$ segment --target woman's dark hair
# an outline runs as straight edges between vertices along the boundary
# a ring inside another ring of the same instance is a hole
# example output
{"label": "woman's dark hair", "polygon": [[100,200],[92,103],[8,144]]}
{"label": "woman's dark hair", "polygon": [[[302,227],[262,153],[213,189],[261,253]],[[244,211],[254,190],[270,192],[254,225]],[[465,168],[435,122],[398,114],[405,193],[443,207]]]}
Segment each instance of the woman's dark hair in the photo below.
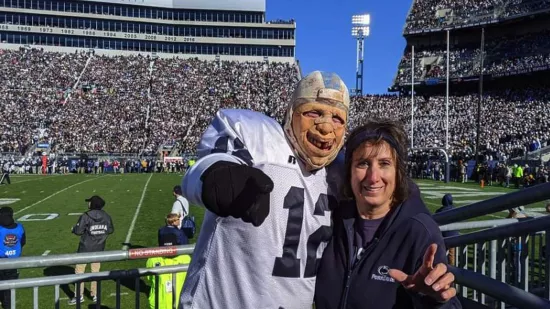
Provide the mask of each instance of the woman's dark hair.
{"label": "woman's dark hair", "polygon": [[369,119],[364,124],[357,127],[350,133],[345,145],[345,183],[343,187],[343,194],[345,198],[354,199],[351,183],[351,172],[353,152],[367,142],[375,146],[378,146],[385,142],[390,146],[395,159],[396,175],[396,186],[392,198],[392,207],[401,203],[407,199],[409,191],[409,184],[406,171],[407,159],[407,150],[408,140],[402,124],[400,122],[388,119]]}

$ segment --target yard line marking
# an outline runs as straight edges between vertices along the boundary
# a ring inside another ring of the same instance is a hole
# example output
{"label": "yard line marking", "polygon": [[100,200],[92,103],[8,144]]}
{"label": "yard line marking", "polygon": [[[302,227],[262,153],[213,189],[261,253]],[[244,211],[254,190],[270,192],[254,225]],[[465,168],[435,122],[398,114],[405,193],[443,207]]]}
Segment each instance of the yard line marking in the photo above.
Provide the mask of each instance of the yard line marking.
{"label": "yard line marking", "polygon": [[466,205],[475,203],[480,202],[483,200],[457,200],[453,202],[457,204],[462,204]]}
{"label": "yard line marking", "polygon": [[[112,293],[108,296],[110,297],[114,297],[118,294],[115,293]],[[128,293],[126,292],[122,292],[118,295],[128,295]]]}
{"label": "yard line marking", "polygon": [[92,178],[94,179],[90,179],[82,181],[67,187],[52,194],[41,200],[18,211],[13,214],[16,215],[39,204],[49,199],[54,196],[67,190],[73,187],[83,183],[97,179],[100,179],[98,178]]}
{"label": "yard line marking", "polygon": [[47,256],[51,251],[52,250],[47,250],[41,255],[43,256]]}
{"label": "yard line marking", "polygon": [[31,181],[42,180],[47,179],[44,177],[35,177],[37,178],[23,180],[21,181],[15,181],[11,183],[13,184],[17,184]]}
{"label": "yard line marking", "polygon": [[70,213],[67,215],[72,216],[79,216],[83,214],[84,213]]}
{"label": "yard line marking", "polygon": [[524,209],[528,211],[541,212],[546,212],[546,208],[542,207],[538,208],[526,208]]}
{"label": "yard line marking", "polygon": [[433,187],[427,188],[425,189],[432,190],[441,190],[446,191],[444,190],[455,191],[474,192],[480,192],[483,190],[470,188],[466,188],[451,186],[436,186],[438,187]]}
{"label": "yard line marking", "polygon": [[145,194],[147,190],[148,185],[153,175],[153,173],[151,173],[145,185],[139,202],[134,216],[131,223],[125,242],[125,244],[122,248],[122,250],[128,250],[129,246],[128,245],[130,241],[135,225],[138,216],[140,211]]}

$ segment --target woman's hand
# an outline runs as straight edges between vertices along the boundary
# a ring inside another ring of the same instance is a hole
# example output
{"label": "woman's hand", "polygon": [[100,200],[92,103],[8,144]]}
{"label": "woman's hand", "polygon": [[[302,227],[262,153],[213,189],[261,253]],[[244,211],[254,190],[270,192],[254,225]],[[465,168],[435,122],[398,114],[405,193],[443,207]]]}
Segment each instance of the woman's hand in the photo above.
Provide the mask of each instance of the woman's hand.
{"label": "woman's hand", "polygon": [[423,263],[419,270],[413,275],[408,275],[400,270],[394,269],[390,269],[389,274],[392,278],[403,285],[407,289],[422,294],[427,295],[438,301],[446,302],[456,295],[456,289],[450,286],[454,281],[454,275],[450,272],[448,272],[447,267],[443,262],[433,267],[433,264],[438,247],[437,244],[432,244],[427,249],[423,259]]}

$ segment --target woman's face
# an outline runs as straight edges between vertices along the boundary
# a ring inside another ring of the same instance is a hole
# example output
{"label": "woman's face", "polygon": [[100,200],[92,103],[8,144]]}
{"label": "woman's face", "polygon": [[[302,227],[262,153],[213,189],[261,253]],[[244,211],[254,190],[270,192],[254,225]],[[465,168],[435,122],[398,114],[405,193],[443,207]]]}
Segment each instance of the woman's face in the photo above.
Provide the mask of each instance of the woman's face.
{"label": "woman's face", "polygon": [[386,142],[382,142],[374,147],[371,143],[364,143],[357,148],[352,155],[351,174],[351,186],[356,202],[361,204],[370,208],[376,208],[383,207],[389,209],[392,201],[392,197],[395,190],[396,182],[396,161],[391,147]]}

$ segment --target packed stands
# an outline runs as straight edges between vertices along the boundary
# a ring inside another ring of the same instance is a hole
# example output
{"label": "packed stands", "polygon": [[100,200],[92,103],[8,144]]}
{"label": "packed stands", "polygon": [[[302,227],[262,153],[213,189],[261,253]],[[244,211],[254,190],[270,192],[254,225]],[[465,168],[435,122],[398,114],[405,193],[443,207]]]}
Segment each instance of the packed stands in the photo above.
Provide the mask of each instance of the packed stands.
{"label": "packed stands", "polygon": [[432,31],[441,29],[447,27],[461,27],[483,23],[494,23],[523,16],[527,14],[550,11],[550,1],[546,0],[457,0],[415,0],[407,17],[404,32],[409,33],[424,31]]}
{"label": "packed stands", "polygon": [[[481,153],[496,159],[503,161],[510,158],[524,155],[526,150],[533,151],[550,144],[550,112],[550,93],[548,89],[527,89],[522,91],[494,92],[487,93],[484,99],[485,103],[482,108],[482,120],[480,140],[480,147]],[[477,95],[463,95],[461,96],[451,96],[449,100],[449,144],[454,154],[464,158],[471,158],[475,152]],[[426,100],[419,96],[415,101],[415,108],[414,147],[445,147],[445,96],[432,96]],[[352,114],[355,121],[369,117],[389,117],[402,120],[406,124],[407,132],[410,132],[411,104],[411,98],[392,95],[354,97]]]}
{"label": "packed stands", "polygon": [[[497,37],[485,43],[484,74],[489,74],[493,76],[503,76],[515,72],[519,73],[533,71],[542,68],[546,68],[550,63],[550,31],[542,31],[533,33]],[[419,81],[431,78],[444,78],[446,74],[446,47],[440,46],[427,46],[415,50],[415,80]],[[460,78],[479,75],[480,59],[481,50],[479,45],[473,46],[464,45],[450,50],[449,65],[449,74],[451,78]],[[404,54],[398,67],[398,72],[395,80],[396,84],[403,84],[411,81],[412,53],[409,51]]]}
{"label": "packed stands", "polygon": [[296,66],[279,63],[248,63],[205,61],[189,59],[154,59],[142,56],[109,57],[85,53],[64,54],[24,48],[19,50],[2,50],[0,57],[0,83],[2,114],[0,121],[1,134],[0,147],[3,152],[24,152],[26,148],[40,140],[48,141],[55,152],[100,152],[138,153],[142,150],[153,155],[161,144],[177,140],[184,141],[184,151],[193,151],[200,136],[209,123],[214,112],[220,108],[247,108],[261,111],[282,121],[284,105],[288,100],[298,79]]}
{"label": "packed stands", "polygon": [[[46,52],[39,50],[22,49],[17,51],[2,51],[0,57],[2,70],[0,88],[2,92],[1,143],[2,151],[21,151],[39,140],[48,140],[55,152],[140,153],[154,154],[161,144],[181,141],[183,152],[193,152],[200,137],[216,111],[221,108],[241,108],[257,110],[282,121],[286,104],[298,79],[296,66],[285,64],[252,62],[244,63],[205,61],[190,59],[155,59],[140,56],[122,57],[109,57],[83,53],[66,54]],[[482,148],[495,157],[507,157],[520,155],[533,144],[543,147],[550,141],[550,118],[541,116],[550,114],[550,96],[546,88],[502,93],[488,93],[483,108]],[[444,109],[444,96],[433,96],[426,100],[417,98],[415,114],[415,147],[441,147],[445,144]],[[450,97],[450,143],[454,152],[472,156],[475,143],[475,114],[477,98],[472,95]],[[367,117],[382,116],[400,119],[410,126],[410,98],[392,95],[354,97],[352,106],[351,127]],[[72,90],[77,80],[79,86]]]}

